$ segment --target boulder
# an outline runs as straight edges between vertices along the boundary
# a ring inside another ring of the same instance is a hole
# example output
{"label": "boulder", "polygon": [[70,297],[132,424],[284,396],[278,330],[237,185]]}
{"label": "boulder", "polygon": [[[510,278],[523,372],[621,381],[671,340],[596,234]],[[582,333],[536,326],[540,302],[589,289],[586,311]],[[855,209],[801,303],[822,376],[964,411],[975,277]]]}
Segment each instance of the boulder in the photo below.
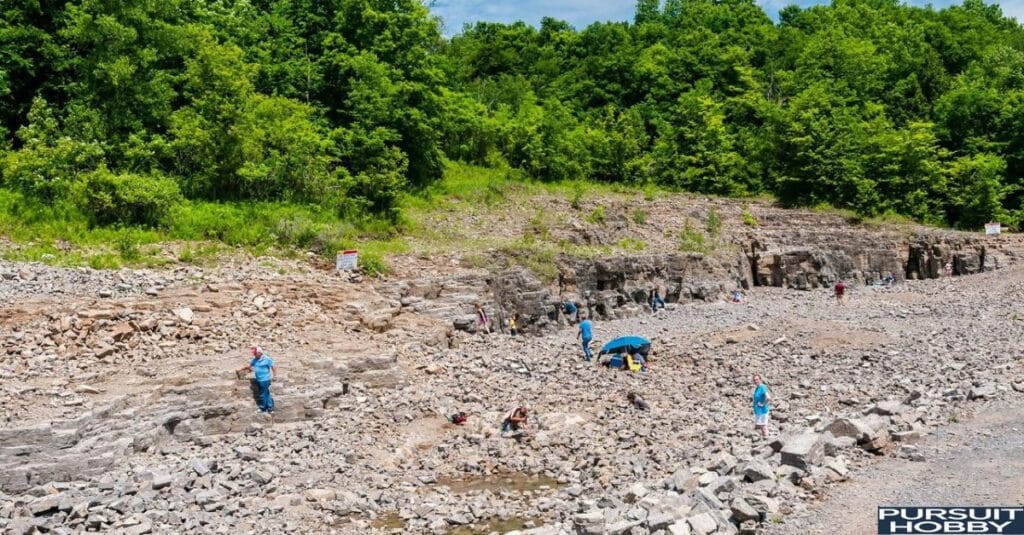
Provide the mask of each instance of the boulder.
{"label": "boulder", "polygon": [[792,466],[807,471],[814,465],[819,463],[824,455],[824,450],[820,435],[812,431],[809,431],[802,434],[798,435],[787,441],[781,452],[781,462],[786,465]]}

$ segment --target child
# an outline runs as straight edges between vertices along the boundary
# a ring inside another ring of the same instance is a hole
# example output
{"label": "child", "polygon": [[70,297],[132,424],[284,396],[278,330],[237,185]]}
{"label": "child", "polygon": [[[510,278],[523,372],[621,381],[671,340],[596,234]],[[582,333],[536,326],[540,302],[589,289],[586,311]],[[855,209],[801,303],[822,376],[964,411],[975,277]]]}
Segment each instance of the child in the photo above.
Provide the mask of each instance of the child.
{"label": "child", "polygon": [[517,336],[518,313],[513,313],[509,321],[509,328],[511,337],[514,338]]}

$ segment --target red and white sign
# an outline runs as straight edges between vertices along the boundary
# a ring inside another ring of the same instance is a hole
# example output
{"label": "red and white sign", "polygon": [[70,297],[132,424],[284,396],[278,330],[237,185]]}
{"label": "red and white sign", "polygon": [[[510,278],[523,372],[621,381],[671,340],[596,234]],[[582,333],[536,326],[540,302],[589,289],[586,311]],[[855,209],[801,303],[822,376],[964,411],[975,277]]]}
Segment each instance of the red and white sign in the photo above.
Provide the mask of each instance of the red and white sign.
{"label": "red and white sign", "polygon": [[337,270],[352,271],[358,268],[358,252],[355,250],[347,250],[345,251],[339,252],[336,258],[336,266]]}

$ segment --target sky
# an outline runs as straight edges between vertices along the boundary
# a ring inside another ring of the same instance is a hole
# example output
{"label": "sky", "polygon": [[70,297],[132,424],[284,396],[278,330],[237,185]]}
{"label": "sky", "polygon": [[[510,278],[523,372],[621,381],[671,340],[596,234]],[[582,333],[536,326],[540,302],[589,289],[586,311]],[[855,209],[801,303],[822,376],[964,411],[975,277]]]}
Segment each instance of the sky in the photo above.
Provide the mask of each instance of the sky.
{"label": "sky", "polygon": [[[433,12],[441,17],[444,22],[444,34],[451,35],[458,33],[466,22],[484,21],[501,22],[511,22],[522,20],[537,26],[542,17],[548,16],[567,21],[579,29],[595,21],[613,21],[632,20],[636,0],[426,0]],[[796,4],[804,7],[828,2],[819,0],[758,0],[767,13],[774,18],[778,10],[790,4]],[[1005,14],[1015,17],[1020,21],[1024,21],[1024,0],[989,0],[989,3],[999,4]],[[908,0],[910,4],[923,6],[930,4],[937,8],[945,7],[960,1],[946,0]]]}

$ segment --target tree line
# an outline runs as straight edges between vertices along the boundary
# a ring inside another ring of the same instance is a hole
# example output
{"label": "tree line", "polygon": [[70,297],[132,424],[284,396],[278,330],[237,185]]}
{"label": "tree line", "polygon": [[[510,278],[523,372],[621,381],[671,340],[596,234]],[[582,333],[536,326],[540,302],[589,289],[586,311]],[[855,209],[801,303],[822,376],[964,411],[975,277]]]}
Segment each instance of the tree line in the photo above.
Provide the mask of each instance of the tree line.
{"label": "tree line", "polygon": [[768,194],[791,206],[831,205],[867,216],[895,213],[929,223],[975,228],[993,218],[1017,226],[1024,218],[1024,28],[995,7],[976,0],[939,10],[906,6],[894,0],[834,0],[831,5],[783,9],[776,24],[751,0],[638,0],[634,21],[595,23],[581,29],[548,17],[540,25],[477,23],[446,39],[439,22],[419,0],[10,0],[0,10],[0,184],[32,198],[76,207],[98,224],[159,224],[167,210],[181,200],[310,202],[347,215],[398,216],[398,197],[441,179],[445,159],[515,169],[534,179],[618,182],[729,196]]}

